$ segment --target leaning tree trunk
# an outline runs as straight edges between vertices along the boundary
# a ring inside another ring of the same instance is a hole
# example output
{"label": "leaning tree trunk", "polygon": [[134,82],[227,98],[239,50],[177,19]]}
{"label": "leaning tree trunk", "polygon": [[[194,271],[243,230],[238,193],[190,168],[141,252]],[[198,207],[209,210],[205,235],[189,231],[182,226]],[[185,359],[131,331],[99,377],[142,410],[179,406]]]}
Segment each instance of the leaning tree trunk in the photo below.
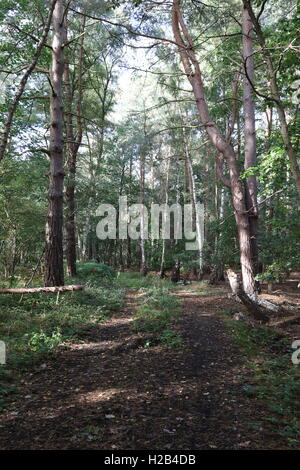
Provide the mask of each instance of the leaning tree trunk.
{"label": "leaning tree trunk", "polygon": [[48,211],[45,234],[45,274],[44,276],[45,286],[60,286],[64,285],[63,253],[63,183],[64,179],[63,156],[64,141],[63,140],[63,105],[62,94],[64,63],[64,56],[63,47],[65,35],[64,29],[63,18],[64,9],[62,0],[57,0],[53,14],[52,62],[50,72],[51,93],[50,114],[51,121],[50,126],[50,144],[49,148],[50,166],[49,180],[48,203]]}
{"label": "leaning tree trunk", "polygon": [[276,321],[275,326],[287,326],[295,323],[299,323],[299,314],[295,315],[295,311],[292,305],[290,305],[288,310],[281,305],[278,305],[252,294],[246,294],[239,280],[239,276],[232,270],[228,268],[227,274],[231,289],[232,289],[233,297],[240,302],[243,303],[251,317],[262,323],[268,323],[274,314],[277,317],[283,317],[283,320]]}
{"label": "leaning tree trunk", "polygon": [[[252,94],[252,89],[250,81],[253,82],[254,76],[253,51],[253,25],[247,9],[243,7],[243,21],[242,25],[243,37],[243,49],[244,71],[245,69],[243,84],[243,99],[244,121],[245,161],[244,165],[246,170],[257,165],[256,152],[256,139],[255,116],[255,109],[254,100]],[[258,249],[257,245],[258,223],[257,185],[256,178],[254,175],[246,177],[245,191],[246,189],[246,207],[248,212],[251,243],[251,253],[254,270],[256,275],[258,270]]]}
{"label": "leaning tree trunk", "polygon": [[207,104],[199,61],[196,57],[193,41],[187,30],[180,8],[180,0],[173,0],[172,24],[174,36],[178,47],[181,60],[188,78],[192,86],[197,106],[200,119],[213,145],[222,156],[227,163],[229,169],[230,179],[230,183],[234,212],[238,234],[240,250],[240,258],[243,280],[243,284],[245,292],[250,293],[255,293],[256,288],[255,283],[253,266],[251,254],[251,240],[249,222],[244,191],[240,178],[240,174],[236,155],[232,146],[229,142],[221,133],[217,125],[211,119]]}

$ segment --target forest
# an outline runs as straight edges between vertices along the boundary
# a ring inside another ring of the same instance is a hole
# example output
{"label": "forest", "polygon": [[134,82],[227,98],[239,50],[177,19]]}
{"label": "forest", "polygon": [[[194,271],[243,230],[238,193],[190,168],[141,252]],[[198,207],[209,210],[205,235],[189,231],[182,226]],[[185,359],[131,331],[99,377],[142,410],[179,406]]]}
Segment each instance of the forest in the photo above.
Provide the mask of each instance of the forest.
{"label": "forest", "polygon": [[191,464],[201,450],[279,450],[300,449],[300,150],[300,8],[297,0],[1,0],[0,11],[0,450],[94,450],[112,452],[121,459],[122,451],[160,450],[177,458],[176,450],[181,449],[185,456],[184,464]]}

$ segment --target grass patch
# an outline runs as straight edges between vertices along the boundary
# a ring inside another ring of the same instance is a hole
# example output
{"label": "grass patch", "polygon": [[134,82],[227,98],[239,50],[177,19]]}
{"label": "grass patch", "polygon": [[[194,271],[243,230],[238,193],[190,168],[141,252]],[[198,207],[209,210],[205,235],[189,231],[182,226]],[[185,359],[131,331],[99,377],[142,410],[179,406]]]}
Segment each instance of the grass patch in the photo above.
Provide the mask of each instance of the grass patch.
{"label": "grass patch", "polygon": [[120,287],[125,288],[129,288],[146,289],[150,287],[173,288],[178,287],[169,280],[165,279],[161,279],[155,275],[150,275],[144,276],[137,272],[121,272],[117,274],[117,283]]}
{"label": "grass patch", "polygon": [[293,350],[291,349],[289,341],[280,339],[277,334],[269,330],[259,329],[231,319],[226,319],[235,340],[238,346],[244,353],[247,359],[248,365],[252,372],[252,379],[251,383],[244,383],[243,390],[247,395],[257,397],[263,401],[270,416],[263,418],[266,426],[267,421],[272,428],[273,432],[285,438],[288,445],[291,447],[299,445],[300,441],[300,383],[299,366],[292,364],[291,357]]}
{"label": "grass patch", "polygon": [[135,330],[150,333],[155,337],[155,342],[158,342],[170,348],[177,348],[182,346],[182,339],[179,333],[174,328],[180,314],[180,302],[173,294],[169,292],[168,288],[155,285],[146,289],[141,289],[144,295],[143,301],[137,310],[138,313],[134,321],[134,326]]}
{"label": "grass patch", "polygon": [[27,366],[39,359],[46,353],[50,352],[63,342],[73,340],[77,338],[93,325],[103,322],[115,311],[121,308],[124,292],[116,286],[109,287],[85,288],[87,290],[61,294],[57,305],[55,295],[47,293],[31,294],[26,294],[21,301],[19,295],[6,295],[0,297],[0,337],[7,345],[7,365],[13,367]]}

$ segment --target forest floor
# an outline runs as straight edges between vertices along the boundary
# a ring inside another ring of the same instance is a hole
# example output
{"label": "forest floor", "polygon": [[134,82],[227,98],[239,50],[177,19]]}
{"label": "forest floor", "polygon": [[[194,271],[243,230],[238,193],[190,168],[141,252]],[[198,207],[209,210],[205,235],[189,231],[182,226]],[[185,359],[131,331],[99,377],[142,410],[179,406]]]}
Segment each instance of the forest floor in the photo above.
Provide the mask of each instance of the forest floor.
{"label": "forest floor", "polygon": [[[56,352],[54,356],[26,372],[17,388],[18,399],[4,411],[0,420],[0,449],[52,449],[159,450],[236,449],[290,449],[285,434],[273,432],[279,427],[278,421],[267,407],[262,394],[253,393],[253,372],[249,367],[249,355],[242,346],[243,338],[240,334],[235,341],[235,328],[230,317],[232,312],[242,308],[226,297],[226,288],[204,288],[199,282],[174,290],[174,294],[180,301],[182,311],[173,325],[182,342],[171,347],[152,340],[153,334],[133,328],[137,310],[145,295],[136,288],[127,288],[125,306],[106,322],[92,328],[85,334],[84,339]],[[262,350],[258,350],[251,360],[257,363]],[[289,441],[296,444],[296,438]]]}

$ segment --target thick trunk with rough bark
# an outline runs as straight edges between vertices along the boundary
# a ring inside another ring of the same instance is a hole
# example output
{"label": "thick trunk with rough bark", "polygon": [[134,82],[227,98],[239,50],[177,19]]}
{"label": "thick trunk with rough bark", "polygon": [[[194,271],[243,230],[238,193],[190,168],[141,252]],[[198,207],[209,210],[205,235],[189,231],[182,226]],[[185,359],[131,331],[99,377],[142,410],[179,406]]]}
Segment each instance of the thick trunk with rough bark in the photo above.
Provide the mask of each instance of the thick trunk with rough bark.
{"label": "thick trunk with rough bark", "polygon": [[63,156],[64,141],[63,136],[63,102],[62,97],[64,62],[64,56],[63,47],[65,34],[63,20],[63,15],[64,9],[62,0],[57,0],[53,14],[52,64],[50,71],[51,93],[50,116],[50,143],[49,147],[50,167],[49,180],[48,203],[48,211],[45,234],[46,238],[45,259],[45,286],[60,286],[64,285],[63,253],[63,183],[64,179]]}

